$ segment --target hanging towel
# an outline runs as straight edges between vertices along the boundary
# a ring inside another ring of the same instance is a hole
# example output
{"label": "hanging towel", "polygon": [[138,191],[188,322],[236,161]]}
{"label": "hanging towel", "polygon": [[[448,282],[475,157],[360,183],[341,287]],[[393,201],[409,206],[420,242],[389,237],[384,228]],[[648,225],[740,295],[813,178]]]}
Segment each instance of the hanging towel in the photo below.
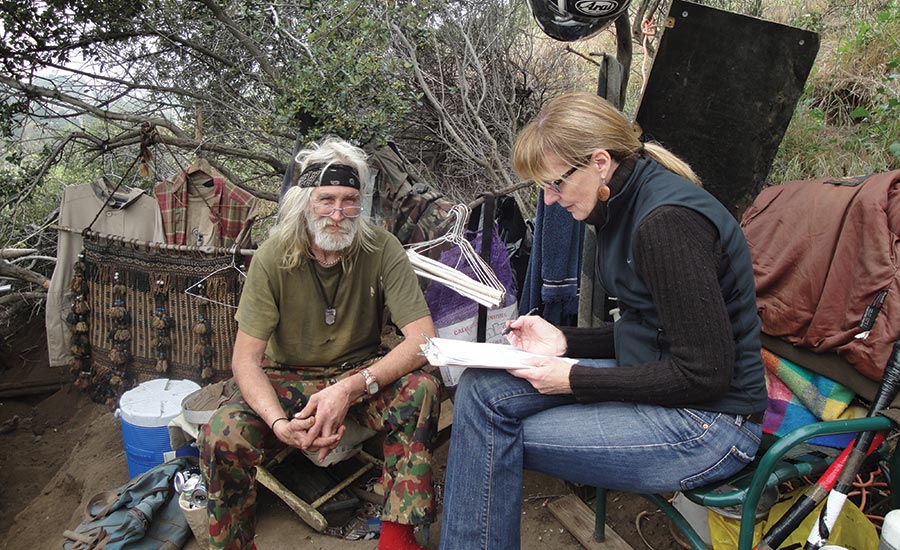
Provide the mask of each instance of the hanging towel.
{"label": "hanging towel", "polygon": [[543,191],[539,192],[532,251],[519,303],[519,310],[522,314],[536,307],[541,308],[541,317],[558,326],[572,326],[577,323],[578,303],[578,286],[583,236],[583,222],[574,220],[568,212],[557,204],[546,206],[543,201]]}

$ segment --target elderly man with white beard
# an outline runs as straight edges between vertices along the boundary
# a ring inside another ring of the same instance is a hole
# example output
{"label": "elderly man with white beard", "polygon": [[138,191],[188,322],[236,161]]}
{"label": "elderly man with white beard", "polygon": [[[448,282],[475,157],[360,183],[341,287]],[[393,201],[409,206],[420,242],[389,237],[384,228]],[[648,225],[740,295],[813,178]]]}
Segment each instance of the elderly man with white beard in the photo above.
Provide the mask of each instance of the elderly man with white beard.
{"label": "elderly man with white beard", "polygon": [[[251,262],[236,316],[239,325],[231,364],[239,391],[215,413],[200,435],[201,465],[209,493],[210,542],[212,548],[254,549],[256,490],[253,469],[267,455],[288,446],[317,453],[321,461],[342,441],[348,419],[385,435],[382,480],[386,495],[378,549],[404,550],[420,548],[413,535],[415,525],[429,525],[434,515],[431,459],[439,411],[439,381],[419,369],[426,363],[418,353],[425,337],[435,334],[431,317],[412,269],[397,238],[361,217],[364,186],[370,179],[364,151],[345,141],[330,137],[298,153],[301,176],[282,198],[276,225]],[[404,340],[385,355],[380,350],[380,338],[388,317],[403,332]]]}

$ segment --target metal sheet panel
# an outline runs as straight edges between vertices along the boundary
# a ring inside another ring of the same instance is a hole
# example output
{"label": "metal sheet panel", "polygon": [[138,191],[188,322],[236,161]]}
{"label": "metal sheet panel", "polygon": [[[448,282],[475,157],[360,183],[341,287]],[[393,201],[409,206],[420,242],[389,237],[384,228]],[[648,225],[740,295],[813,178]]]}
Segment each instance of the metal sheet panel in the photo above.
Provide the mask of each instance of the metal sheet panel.
{"label": "metal sheet panel", "polygon": [[819,38],[816,33],[679,0],[674,0],[636,117],[646,138],[658,141],[690,163],[703,180],[704,186],[737,217],[752,200],[767,176],[812,66],[819,46]]}

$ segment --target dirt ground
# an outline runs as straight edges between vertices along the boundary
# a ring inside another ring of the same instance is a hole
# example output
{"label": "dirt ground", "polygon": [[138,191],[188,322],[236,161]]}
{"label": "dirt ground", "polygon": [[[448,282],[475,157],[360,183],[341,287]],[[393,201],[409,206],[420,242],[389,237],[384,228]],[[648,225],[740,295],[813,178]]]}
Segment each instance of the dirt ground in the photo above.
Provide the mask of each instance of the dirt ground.
{"label": "dirt ground", "polygon": [[[77,527],[84,503],[96,493],[117,487],[128,480],[127,465],[119,422],[104,406],[93,403],[69,383],[57,391],[34,396],[0,399],[0,550],[36,550],[61,548],[63,530]],[[260,550],[271,550],[298,547],[326,550],[376,549],[377,541],[349,541],[317,533],[309,528],[280,499],[261,488],[257,545]],[[526,550],[582,548],[550,513],[547,504],[570,493],[571,489],[559,480],[528,472],[525,479],[521,547]],[[673,550],[681,547],[670,534],[667,519],[636,495],[612,493],[608,507],[608,524],[635,549]],[[0,359],[0,383],[15,380],[45,363],[46,352],[41,319],[33,319],[6,341]],[[447,451],[446,443],[436,453],[438,479],[442,481]],[[433,526],[427,548],[436,549],[440,523]],[[184,548],[191,550],[198,548],[192,539]]]}

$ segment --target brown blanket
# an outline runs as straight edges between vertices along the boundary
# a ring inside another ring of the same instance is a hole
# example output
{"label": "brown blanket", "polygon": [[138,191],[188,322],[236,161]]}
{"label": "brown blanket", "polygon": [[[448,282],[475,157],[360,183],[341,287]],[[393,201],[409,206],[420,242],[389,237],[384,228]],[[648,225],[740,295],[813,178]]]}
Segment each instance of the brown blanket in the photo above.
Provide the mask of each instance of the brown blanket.
{"label": "brown blanket", "polygon": [[[824,179],[791,182],[765,189],[743,215],[742,224],[753,259],[758,305],[764,332],[817,352],[835,351],[861,373],[873,380],[880,380],[893,344],[900,334],[900,241],[897,236],[900,232],[900,170],[858,178]],[[863,331],[860,324],[866,310],[884,289],[888,293],[867,338],[857,338]]]}

